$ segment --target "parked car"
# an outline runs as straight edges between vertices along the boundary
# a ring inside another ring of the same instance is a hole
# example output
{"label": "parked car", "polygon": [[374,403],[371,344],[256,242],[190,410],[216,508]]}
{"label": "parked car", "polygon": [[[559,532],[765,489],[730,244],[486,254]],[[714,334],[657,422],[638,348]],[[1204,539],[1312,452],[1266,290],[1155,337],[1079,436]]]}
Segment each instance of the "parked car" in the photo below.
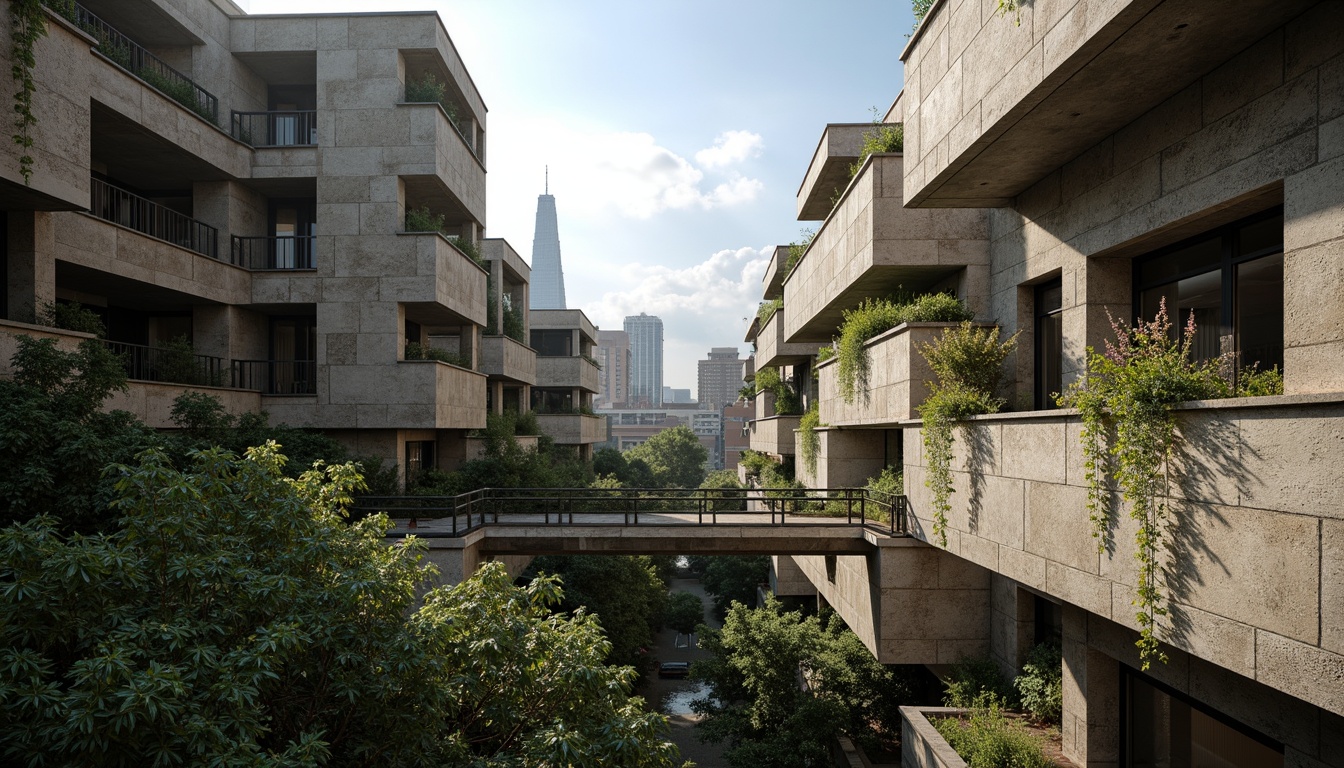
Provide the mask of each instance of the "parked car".
{"label": "parked car", "polygon": [[659,665],[658,676],[661,678],[670,678],[683,679],[689,676],[690,662],[663,662]]}

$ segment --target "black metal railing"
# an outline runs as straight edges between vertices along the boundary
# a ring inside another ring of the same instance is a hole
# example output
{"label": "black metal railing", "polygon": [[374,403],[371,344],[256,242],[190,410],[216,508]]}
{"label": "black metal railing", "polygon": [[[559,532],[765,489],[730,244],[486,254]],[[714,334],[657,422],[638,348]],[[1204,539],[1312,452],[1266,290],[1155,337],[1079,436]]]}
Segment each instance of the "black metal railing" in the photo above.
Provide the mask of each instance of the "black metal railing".
{"label": "black metal railing", "polygon": [[255,147],[281,147],[317,145],[316,110],[300,110],[294,111],[232,112],[230,132],[236,138]]}
{"label": "black metal railing", "polygon": [[[827,527],[859,526],[897,535],[908,535],[908,503],[906,497],[858,489],[785,489],[727,488],[723,489],[577,488],[486,488],[455,496],[366,496],[357,498],[350,511],[361,514],[384,512],[394,519],[409,519],[418,536],[458,536],[485,526],[506,525],[545,526],[624,526],[803,525]],[[418,521],[433,520],[434,525],[421,528]]]}
{"label": "black metal railing", "polygon": [[103,219],[213,258],[218,258],[218,233],[215,228],[94,177],[91,181],[90,200],[90,213]]}
{"label": "black metal railing", "polygon": [[308,360],[234,360],[232,367],[232,384],[233,388],[252,390],[273,395],[311,395],[316,393],[315,377],[317,368],[316,362]]}
{"label": "black metal railing", "polygon": [[306,270],[315,268],[314,252],[316,237],[309,236],[240,237],[236,235],[231,237],[231,263],[252,270]]}
{"label": "black metal railing", "polygon": [[104,344],[120,358],[128,379],[193,385],[222,386],[226,379],[224,358],[194,353],[186,343],[159,347],[104,340]]}
{"label": "black metal railing", "polygon": [[[218,98],[78,3],[73,3],[57,10],[99,41],[99,52],[139,78],[189,109],[213,123],[218,124]],[[74,18],[69,17],[72,9]]]}

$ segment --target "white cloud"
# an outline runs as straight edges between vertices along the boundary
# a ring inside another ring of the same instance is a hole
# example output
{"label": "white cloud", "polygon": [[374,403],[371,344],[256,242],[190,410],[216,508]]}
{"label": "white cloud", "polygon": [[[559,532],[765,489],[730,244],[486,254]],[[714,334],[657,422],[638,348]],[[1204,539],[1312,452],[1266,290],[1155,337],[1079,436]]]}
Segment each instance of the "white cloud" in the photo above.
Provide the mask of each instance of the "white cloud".
{"label": "white cloud", "polygon": [[739,163],[749,158],[759,156],[763,147],[763,141],[760,135],[752,132],[734,130],[722,133],[716,138],[712,147],[698,151],[695,155],[696,162],[709,170]]}
{"label": "white cloud", "polygon": [[657,265],[633,264],[624,268],[621,281],[630,287],[605,293],[600,301],[587,303],[584,311],[603,329],[621,329],[625,316],[643,312],[660,317],[664,325],[665,349],[665,383],[694,381],[693,363],[689,372],[673,369],[684,365],[690,360],[680,359],[687,352],[695,352],[689,359],[703,359],[711,346],[745,346],[742,339],[747,327],[747,319],[755,313],[761,292],[761,282],[774,246],[758,249],[748,247],[718,251],[700,263],[680,269]]}

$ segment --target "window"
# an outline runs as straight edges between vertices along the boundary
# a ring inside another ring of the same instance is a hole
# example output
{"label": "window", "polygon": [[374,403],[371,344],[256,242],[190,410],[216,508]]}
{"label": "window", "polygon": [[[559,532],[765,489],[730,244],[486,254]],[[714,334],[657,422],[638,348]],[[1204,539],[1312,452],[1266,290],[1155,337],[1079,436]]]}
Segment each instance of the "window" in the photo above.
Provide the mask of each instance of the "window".
{"label": "window", "polygon": [[407,441],[405,451],[405,465],[406,479],[408,484],[412,483],[424,470],[435,468],[435,441]]}
{"label": "window", "polygon": [[1238,369],[1255,366],[1262,370],[1283,366],[1283,213],[1281,208],[1231,224],[1135,261],[1136,305],[1142,318],[1152,320],[1164,298],[1175,333],[1180,333],[1193,312],[1197,330],[1192,350],[1196,361],[1210,360],[1227,351],[1233,352]]}
{"label": "window", "polygon": [[1062,607],[1058,604],[1039,595],[1032,594],[1033,604],[1033,644],[1051,643],[1057,646],[1062,645]]}
{"label": "window", "polygon": [[559,390],[534,388],[532,392],[533,398],[533,409],[541,414],[556,413],[572,413],[576,411],[572,390],[565,389]]}
{"label": "window", "polygon": [[1122,666],[1122,765],[1128,768],[1164,768],[1168,766],[1189,766],[1193,768],[1282,768],[1284,761],[1281,745],[1228,718],[1129,668]]}
{"label": "window", "polygon": [[1062,279],[1057,277],[1036,287],[1034,304],[1035,312],[1035,406],[1037,410],[1057,408],[1056,397],[1062,390],[1062,361],[1063,339],[1062,312]]}
{"label": "window", "polygon": [[539,357],[562,356],[574,356],[572,343],[573,333],[569,330],[555,330],[531,330],[531,345]]}

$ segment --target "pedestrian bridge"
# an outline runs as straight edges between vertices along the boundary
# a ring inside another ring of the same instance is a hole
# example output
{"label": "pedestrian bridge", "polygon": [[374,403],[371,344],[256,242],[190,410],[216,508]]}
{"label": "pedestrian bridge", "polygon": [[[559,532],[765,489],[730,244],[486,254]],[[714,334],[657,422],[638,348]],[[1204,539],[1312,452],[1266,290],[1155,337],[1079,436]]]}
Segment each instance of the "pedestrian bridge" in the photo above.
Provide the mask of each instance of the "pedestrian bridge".
{"label": "pedestrian bridge", "polygon": [[483,489],[452,497],[408,496],[359,498],[351,511],[356,514],[387,513],[398,525],[388,536],[428,538],[431,549],[469,548],[483,556],[562,554],[690,554],[723,555],[760,554],[788,555],[869,554],[880,541],[906,537],[906,497],[852,489],[580,489]]}

